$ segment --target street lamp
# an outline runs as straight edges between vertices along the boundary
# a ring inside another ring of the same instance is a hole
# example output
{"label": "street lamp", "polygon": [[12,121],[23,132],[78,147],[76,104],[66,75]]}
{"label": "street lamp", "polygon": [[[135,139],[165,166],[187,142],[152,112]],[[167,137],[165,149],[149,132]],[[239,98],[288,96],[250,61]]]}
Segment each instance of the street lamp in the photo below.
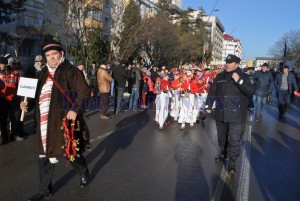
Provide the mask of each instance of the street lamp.
{"label": "street lamp", "polygon": [[215,12],[219,11],[219,9],[215,9],[216,6],[219,1],[220,0],[217,0],[212,9],[207,20],[205,21],[203,33],[203,40],[202,38],[203,44],[202,51],[202,55],[201,59],[202,57],[202,62],[204,61],[205,53],[205,44],[206,28],[206,24],[208,23],[213,12]]}

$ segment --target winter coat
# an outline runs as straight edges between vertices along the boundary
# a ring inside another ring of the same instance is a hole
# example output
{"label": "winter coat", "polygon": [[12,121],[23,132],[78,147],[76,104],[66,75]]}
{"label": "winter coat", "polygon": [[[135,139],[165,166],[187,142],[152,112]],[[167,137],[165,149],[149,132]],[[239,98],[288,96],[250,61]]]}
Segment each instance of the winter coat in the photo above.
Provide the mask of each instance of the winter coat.
{"label": "winter coat", "polygon": [[100,93],[109,93],[110,91],[110,82],[112,81],[112,77],[111,76],[106,70],[107,69],[99,68],[98,73],[97,71],[97,76],[98,88]]}
{"label": "winter coat", "polygon": [[129,77],[128,74],[129,71],[126,70],[124,66],[120,65],[121,66],[117,66],[114,70],[113,73],[113,77],[115,81],[116,85],[116,87],[123,88],[125,88],[127,78]]}
{"label": "winter coat", "polygon": [[131,72],[132,88],[139,88],[141,86],[141,82],[142,78],[140,69],[136,67],[133,67]]}
{"label": "winter coat", "polygon": [[96,80],[97,78],[97,72],[99,68],[100,67],[97,67],[93,68],[92,65],[89,69],[88,67],[87,74],[87,78],[90,80]]}
{"label": "winter coat", "polygon": [[[244,123],[246,120],[246,116],[248,107],[249,99],[255,92],[254,84],[253,80],[249,76],[249,75],[245,73],[238,67],[235,71],[229,72],[224,71],[218,74],[214,80],[212,85],[211,85],[206,104],[206,109],[211,109],[215,101],[215,119],[218,121],[227,122]],[[235,72],[241,77],[236,83],[232,77],[233,72]]]}
{"label": "winter coat", "polygon": [[40,155],[45,155],[49,157],[57,156],[63,154],[62,146],[64,145],[64,141],[63,132],[61,129],[62,124],[62,120],[70,110],[74,111],[78,114],[80,113],[82,108],[90,95],[90,90],[86,82],[82,73],[79,69],[72,65],[66,60],[60,64],[55,71],[54,78],[71,100],[74,100],[72,105],[67,101],[63,94],[55,84],[53,84],[51,95],[51,100],[48,117],[47,145],[46,149],[46,153],[44,153],[41,137],[40,124],[40,118],[39,97],[40,97],[42,88],[46,81],[48,76],[48,68],[46,67],[42,69],[39,75],[37,88],[35,102],[37,129],[37,135],[38,151]]}
{"label": "winter coat", "polygon": [[253,79],[255,84],[255,94],[256,96],[265,97],[269,94],[268,93],[272,91],[272,88],[273,78],[271,73],[267,71],[266,72],[260,71],[258,71],[253,75]]}
{"label": "winter coat", "polygon": [[[293,74],[289,72],[288,75],[287,79],[288,81],[288,92],[290,93],[294,92],[293,91],[294,88],[294,91],[298,91],[298,88],[296,80],[294,74]],[[278,73],[275,80],[275,84],[274,82],[277,91],[281,90],[280,89],[280,87],[282,83],[282,79],[283,73]]]}

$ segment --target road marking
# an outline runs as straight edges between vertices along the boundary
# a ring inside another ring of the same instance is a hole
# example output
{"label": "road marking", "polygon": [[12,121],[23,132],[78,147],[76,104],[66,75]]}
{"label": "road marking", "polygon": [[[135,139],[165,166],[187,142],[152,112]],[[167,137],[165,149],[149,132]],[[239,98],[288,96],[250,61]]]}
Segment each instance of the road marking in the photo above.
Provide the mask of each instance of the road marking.
{"label": "road marking", "polygon": [[215,191],[213,196],[212,201],[219,201],[221,197],[223,189],[227,176],[226,170],[224,169],[224,165],[221,172],[220,178]]}
{"label": "road marking", "polygon": [[248,130],[245,142],[245,146],[243,150],[242,157],[241,171],[240,175],[238,188],[236,200],[239,201],[248,201],[249,197],[250,177],[250,159],[251,143],[251,139],[252,125],[250,125],[246,127],[248,127]]}
{"label": "road marking", "polygon": [[[237,201],[247,201],[249,197],[250,176],[250,152],[252,125],[248,125],[250,126],[246,126],[245,131],[246,135],[245,144],[242,155],[242,160],[241,169],[238,186],[238,190],[236,198]],[[226,171],[223,166],[217,186],[212,198],[212,201],[219,201],[221,197],[223,189],[224,186],[228,175]],[[249,122],[253,122],[253,117],[251,114],[249,121]]]}

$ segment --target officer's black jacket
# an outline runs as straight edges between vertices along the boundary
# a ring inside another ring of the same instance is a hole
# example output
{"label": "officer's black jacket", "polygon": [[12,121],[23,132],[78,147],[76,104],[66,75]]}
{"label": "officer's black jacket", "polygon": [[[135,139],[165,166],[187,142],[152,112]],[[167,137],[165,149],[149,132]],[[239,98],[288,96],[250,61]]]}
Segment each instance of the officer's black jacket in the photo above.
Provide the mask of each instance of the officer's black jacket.
{"label": "officer's black jacket", "polygon": [[[206,103],[206,109],[212,109],[213,105],[215,105],[215,118],[217,121],[242,123],[246,121],[246,116],[249,102],[249,98],[251,98],[255,91],[254,83],[248,74],[244,73],[239,67],[235,71],[229,72],[224,71],[218,74],[214,80],[210,88]],[[232,77],[233,72],[236,72],[240,76],[239,81],[235,82]]]}

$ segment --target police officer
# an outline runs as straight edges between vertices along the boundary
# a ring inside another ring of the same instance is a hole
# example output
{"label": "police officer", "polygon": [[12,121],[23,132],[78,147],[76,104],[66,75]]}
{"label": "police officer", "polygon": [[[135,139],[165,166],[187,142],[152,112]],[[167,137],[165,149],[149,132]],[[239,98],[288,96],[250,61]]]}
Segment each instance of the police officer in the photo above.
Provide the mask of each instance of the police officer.
{"label": "police officer", "polygon": [[229,54],[226,58],[226,63],[225,70],[217,75],[210,89],[206,104],[206,112],[211,113],[213,105],[215,104],[215,115],[218,138],[219,152],[215,159],[217,161],[221,161],[225,160],[228,153],[229,159],[228,173],[235,173],[235,165],[237,157],[240,155],[241,143],[242,135],[244,131],[249,99],[255,92],[254,83],[250,77],[239,68],[240,58],[234,55]]}

